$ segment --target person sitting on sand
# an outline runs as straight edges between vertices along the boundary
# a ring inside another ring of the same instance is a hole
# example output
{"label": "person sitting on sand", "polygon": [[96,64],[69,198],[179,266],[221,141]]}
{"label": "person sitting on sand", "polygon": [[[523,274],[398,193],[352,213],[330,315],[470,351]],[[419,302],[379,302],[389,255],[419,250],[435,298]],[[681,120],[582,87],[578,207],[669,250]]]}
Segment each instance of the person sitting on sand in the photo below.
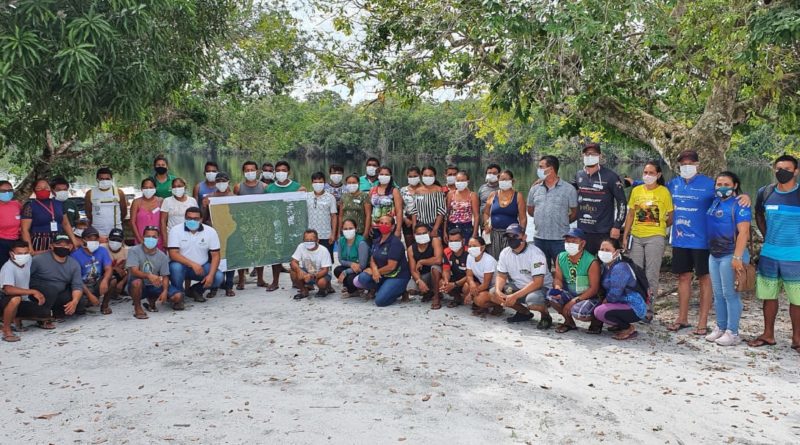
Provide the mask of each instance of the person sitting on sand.
{"label": "person sitting on sand", "polygon": [[507,227],[504,233],[509,245],[502,250],[498,261],[495,287],[490,290],[493,303],[512,308],[518,313],[506,319],[510,324],[534,319],[530,309],[540,312],[541,317],[536,329],[549,329],[552,324],[552,319],[548,312],[545,297],[547,290],[552,284],[552,277],[547,267],[546,258],[543,252],[535,246],[527,242],[524,228],[515,223]]}
{"label": "person sitting on sand", "polygon": [[309,288],[313,289],[314,284],[319,288],[316,297],[324,297],[333,292],[330,288],[332,260],[329,251],[319,243],[318,232],[313,229],[307,229],[303,235],[303,242],[296,249],[292,256],[290,267],[290,275],[293,283],[299,291],[294,297],[295,301],[309,297]]}
{"label": "person sitting on sand", "polygon": [[437,237],[431,238],[430,228],[423,224],[418,224],[415,228],[415,243],[407,248],[407,256],[412,280],[408,283],[407,290],[418,290],[423,296],[422,301],[426,302],[432,300],[431,309],[436,310],[441,309],[440,294],[440,284],[442,276],[442,249],[441,238]]}
{"label": "person sitting on sand", "polygon": [[564,333],[576,328],[575,319],[592,323],[588,333],[597,334],[601,333],[602,325],[593,319],[593,311],[599,302],[597,295],[600,288],[600,282],[601,268],[600,264],[592,254],[585,250],[586,242],[584,233],[581,229],[573,228],[564,237],[564,251],[558,254],[556,258],[553,279],[553,288],[548,292],[547,299],[552,307],[564,317],[564,322],[555,328],[557,333]]}
{"label": "person sitting on sand", "polygon": [[617,340],[624,340],[632,338],[636,335],[635,323],[645,318],[647,311],[647,306],[644,298],[637,290],[637,281],[632,267],[622,259],[619,240],[608,238],[602,241],[598,253],[598,257],[603,263],[601,284],[604,295],[602,304],[595,308],[594,315],[598,320],[609,325],[609,331],[616,332],[613,338]]}
{"label": "person sitting on sand", "polygon": [[[80,264],[83,284],[83,300],[91,306],[101,306],[101,312],[106,315],[112,313],[109,306],[110,298],[109,286],[112,274],[112,261],[108,250],[100,245],[100,232],[90,224],[83,232],[82,236],[83,246],[76,249],[70,256]],[[102,303],[99,301],[102,296]]]}
{"label": "person sitting on sand", "polygon": [[489,290],[493,287],[495,280],[495,271],[497,263],[495,259],[486,251],[486,243],[483,237],[474,237],[469,240],[468,254],[466,274],[467,276],[463,291],[464,299],[464,304],[473,304],[473,315],[482,315],[491,308],[491,315],[498,316],[503,314],[504,310],[502,305],[492,302]]}
{"label": "person sitting on sand", "polygon": [[357,288],[375,290],[375,304],[380,307],[389,306],[404,294],[410,275],[409,266],[406,256],[406,252],[402,242],[394,233],[396,229],[394,215],[385,214],[376,220],[375,228],[380,235],[372,241],[370,267],[359,275],[354,282]]}
{"label": "person sitting on sand", "polygon": [[466,283],[466,274],[468,255],[461,230],[456,227],[452,227],[448,233],[448,242],[443,254],[444,256],[442,266],[443,269],[440,293],[448,294],[453,298],[448,305],[449,309],[455,307],[463,303],[463,290]]}
{"label": "person sitting on sand", "polygon": [[0,310],[2,314],[2,340],[8,342],[16,342],[21,339],[12,332],[12,324],[15,324],[18,331],[23,331],[19,318],[34,318],[40,316],[49,317],[49,310],[42,314],[41,308],[45,302],[44,294],[36,290],[30,289],[30,280],[31,258],[30,249],[27,243],[21,240],[11,242],[9,252],[10,258],[0,269]]}
{"label": "person sitting on sand", "polygon": [[[39,307],[41,318],[51,318],[51,313],[56,318],[62,319],[68,315],[85,313],[85,303],[82,299],[83,291],[83,282],[81,274],[81,266],[70,255],[73,245],[71,237],[63,233],[59,233],[54,238],[49,251],[36,256],[32,259],[30,281],[30,288],[41,292],[45,297],[45,304]],[[37,322],[41,329],[54,329],[55,327],[50,320],[41,320]]]}
{"label": "person sitting on sand", "polygon": [[340,265],[334,269],[334,275],[347,291],[346,296],[351,297],[358,293],[358,290],[353,283],[357,275],[368,267],[369,263],[369,246],[362,235],[357,232],[358,228],[354,219],[348,219],[342,222],[342,235],[338,241],[339,259]]}
{"label": "person sitting on sand", "polygon": [[138,319],[145,319],[149,318],[142,308],[142,298],[146,298],[145,308],[151,312],[158,312],[157,304],[163,304],[169,299],[174,310],[179,311],[185,308],[182,294],[179,288],[170,285],[170,272],[169,257],[157,248],[160,237],[159,226],[145,226],[143,233],[143,242],[129,250],[125,266],[129,271],[128,293],[132,297],[134,309],[134,316]]}
{"label": "person sitting on sand", "polygon": [[201,223],[202,215],[199,207],[189,207],[184,214],[184,223],[173,227],[168,236],[168,245],[170,261],[170,280],[173,287],[180,290],[184,287],[184,278],[198,282],[186,289],[186,294],[197,302],[205,302],[204,291],[220,287],[223,280],[223,273],[218,270],[220,259],[220,241],[216,230],[209,226]]}

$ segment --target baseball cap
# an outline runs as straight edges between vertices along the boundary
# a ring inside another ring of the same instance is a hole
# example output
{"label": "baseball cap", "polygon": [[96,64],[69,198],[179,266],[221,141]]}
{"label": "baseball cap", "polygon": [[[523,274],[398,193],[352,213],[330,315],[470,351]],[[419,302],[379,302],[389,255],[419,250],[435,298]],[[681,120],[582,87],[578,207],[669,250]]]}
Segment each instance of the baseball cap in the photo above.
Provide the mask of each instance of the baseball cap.
{"label": "baseball cap", "polygon": [[565,234],[563,238],[576,238],[585,239],[585,232],[582,230],[578,228],[572,228],[567,232],[569,233]]}
{"label": "baseball cap", "polygon": [[124,233],[122,230],[118,228],[113,228],[109,233],[108,238],[109,240],[120,241],[124,241]]}
{"label": "baseball cap", "polygon": [[595,149],[598,153],[602,153],[601,150],[600,144],[595,142],[591,142],[584,145],[582,149],[582,153],[584,153],[589,149]]}
{"label": "baseball cap", "polygon": [[68,242],[66,243],[72,244],[72,241],[70,237],[64,233],[60,233],[55,236],[53,243],[64,242]]}
{"label": "baseball cap", "polygon": [[520,236],[525,234],[525,232],[523,228],[518,224],[515,223],[508,226],[505,231],[504,236],[514,235],[515,236]]}
{"label": "baseball cap", "polygon": [[678,156],[677,161],[680,162],[685,159],[689,159],[693,162],[699,162],[699,158],[698,153],[694,150],[683,150]]}
{"label": "baseball cap", "polygon": [[215,182],[226,182],[230,181],[230,177],[227,173],[223,172],[217,172]]}
{"label": "baseball cap", "polygon": [[92,226],[88,226],[83,232],[81,238],[85,239],[86,238],[90,236],[95,235],[99,237],[99,233],[97,229]]}

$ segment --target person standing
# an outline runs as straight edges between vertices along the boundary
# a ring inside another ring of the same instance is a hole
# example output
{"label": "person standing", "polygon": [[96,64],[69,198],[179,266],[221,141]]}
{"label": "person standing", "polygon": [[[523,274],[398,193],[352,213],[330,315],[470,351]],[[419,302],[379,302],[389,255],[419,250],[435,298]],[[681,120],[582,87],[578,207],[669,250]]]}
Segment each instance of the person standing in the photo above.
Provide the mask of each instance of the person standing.
{"label": "person standing", "polygon": [[601,165],[602,154],[599,143],[589,143],[582,148],[584,168],[576,173],[576,180],[578,199],[578,227],[586,234],[586,250],[595,256],[602,240],[608,237],[618,240],[621,236],[627,212],[627,203],[622,180],[615,172]]}
{"label": "person standing", "polygon": [[500,174],[498,191],[493,193],[489,196],[489,203],[485,206],[483,211],[484,231],[491,234],[491,243],[488,249],[491,256],[499,259],[500,254],[508,245],[506,233],[506,229],[513,224],[520,226],[524,233],[527,221],[523,195],[514,189],[513,174],[510,170],[505,170]]}
{"label": "person standing", "polygon": [[167,159],[162,155],[160,155],[155,157],[153,165],[155,174],[152,178],[156,186],[156,196],[166,199],[172,196],[172,188],[174,188],[173,181],[176,177],[169,173],[169,165]]}
{"label": "person standing", "polygon": [[[234,194],[239,196],[264,194],[267,186],[268,185],[258,179],[259,172],[258,165],[253,161],[246,161],[242,166],[242,172],[245,180],[235,185],[234,190]],[[255,272],[257,279],[257,287],[268,287],[263,277],[264,267],[256,267]],[[247,269],[239,269],[238,276],[237,290],[244,290]]]}
{"label": "person standing", "polygon": [[89,190],[86,194],[84,207],[90,225],[99,231],[101,243],[106,241],[110,231],[115,228],[122,229],[122,224],[127,215],[127,199],[123,191],[114,185],[112,171],[108,168],[101,168],[97,170],[96,177],[98,185]]}
{"label": "person standing", "polygon": [[419,167],[412,166],[407,169],[407,186],[400,187],[400,194],[403,201],[403,215],[402,232],[406,245],[411,245],[414,240],[414,227],[413,223],[414,207],[417,192],[425,187],[421,183],[421,173]]}
{"label": "person standing", "polygon": [[[156,196],[156,188],[155,183],[152,178],[146,178],[142,180],[140,187],[142,192],[142,196],[134,199],[131,205],[131,217],[130,221],[136,244],[141,244],[143,240],[143,236],[144,228],[150,226],[160,227],[161,215],[162,198]],[[158,248],[164,251],[164,241],[159,234],[159,239]]]}
{"label": "person standing", "polygon": [[392,176],[392,170],[387,166],[379,167],[378,174],[378,184],[371,189],[369,193],[369,198],[366,209],[369,216],[367,220],[367,232],[372,240],[376,239],[381,236],[375,226],[380,218],[385,215],[389,215],[394,221],[395,236],[399,238],[401,233],[402,215],[402,199],[398,190],[395,186]]}
{"label": "person standing", "polygon": [[456,188],[457,175],[459,170],[457,166],[451,164],[446,167],[445,176],[446,183],[444,188],[443,186],[443,192],[446,194],[450,192],[455,192]]}
{"label": "person standing", "polygon": [[544,252],[547,259],[548,269],[552,270],[559,254],[564,251],[563,234],[569,232],[571,223],[577,219],[577,192],[574,186],[562,180],[558,175],[560,164],[559,159],[554,156],[542,156],[539,162],[537,172],[540,181],[534,184],[530,189],[527,200],[527,214],[534,218],[534,245]]}
{"label": "person standing", "polygon": [[344,222],[349,219],[355,223],[356,229],[362,235],[365,240],[368,239],[367,224],[366,224],[368,212],[367,208],[368,200],[368,194],[359,190],[359,180],[357,175],[350,175],[345,180],[346,182],[339,206],[340,223],[337,233],[343,236]]}
{"label": "person standing", "polygon": [[372,188],[378,185],[378,170],[380,165],[380,161],[377,158],[371,157],[366,160],[365,174],[359,178],[359,190],[366,192],[370,192]]}
{"label": "person standing", "polygon": [[[265,190],[266,193],[306,192],[306,189],[300,183],[295,181],[290,178],[291,168],[287,161],[283,160],[275,163],[275,178],[274,182],[268,185]],[[273,278],[272,282],[265,289],[266,292],[273,292],[279,288],[279,281],[280,273],[285,270],[282,264],[274,264],[271,266]]]}
{"label": "person standing", "polygon": [[[174,178],[172,181],[172,195],[162,201],[161,208],[160,225],[164,240],[164,245],[169,245],[169,236],[173,228],[184,224],[186,210],[193,207],[197,207],[198,205],[194,198],[186,195],[185,181],[181,178]],[[158,191],[156,191],[156,196],[159,196]],[[156,184],[156,190],[158,190],[158,184]]]}
{"label": "person standing", "polygon": [[447,211],[445,195],[441,186],[436,179],[436,170],[431,166],[427,166],[422,169],[422,179],[423,187],[416,192],[412,223],[416,231],[417,225],[425,225],[428,229],[431,237],[442,238],[442,231],[444,224],[444,219]]}
{"label": "person standing", "polygon": [[344,169],[341,165],[333,164],[329,168],[329,181],[325,183],[324,190],[336,198],[337,206],[341,199],[344,189],[343,178],[344,180]]}
{"label": "person standing", "polygon": [[11,247],[15,241],[20,240],[21,218],[22,206],[19,201],[14,199],[14,192],[11,182],[4,180],[0,180],[0,268],[9,260]]}
{"label": "person standing", "polygon": [[[793,331],[791,348],[800,353],[800,235],[800,186],[798,182],[798,159],[789,155],[783,155],[776,159],[773,166],[777,183],[765,186],[759,190],[755,207],[757,225],[764,237],[758,268],[756,294],[763,303],[764,329],[762,334],[748,343],[752,347],[768,346],[775,345],[774,325],[779,307],[778,294],[782,286],[790,305],[789,310]],[[743,259],[737,259],[736,268]]]}
{"label": "person standing", "polygon": [[275,175],[274,168],[272,163],[267,162],[262,164],[261,170],[260,181],[264,183],[267,186],[271,184],[274,180]]}
{"label": "person standing", "polygon": [[308,193],[307,198],[308,224],[308,228],[313,229],[317,232],[318,240],[319,244],[327,250],[333,259],[333,246],[335,242],[334,232],[338,226],[337,220],[338,212],[336,198],[331,194],[325,191],[325,175],[321,172],[317,172],[312,175],[312,187],[313,191]]}
{"label": "person standing", "polygon": [[480,205],[480,215],[484,215],[484,209],[491,195],[499,190],[499,176],[502,168],[496,163],[490,163],[485,170],[485,183],[480,186],[478,190],[478,193]]}
{"label": "person standing", "polygon": [[[230,178],[228,174],[224,172],[217,172],[215,176],[215,188],[214,192],[207,194],[203,200],[201,209],[203,215],[203,223],[210,227],[213,226],[211,219],[209,206],[211,197],[215,197],[234,196],[230,184]],[[234,283],[235,270],[223,271],[224,280],[221,286],[227,297],[232,297],[236,295],[233,289]],[[213,287],[205,298],[216,298],[217,288]]]}
{"label": "person standing", "polygon": [[56,200],[62,203],[62,207],[73,229],[80,217],[80,213],[76,203],[70,199],[70,184],[63,176],[57,176],[51,180],[51,186],[55,199]]}
{"label": "person standing", "polygon": [[21,238],[30,245],[34,255],[50,250],[50,245],[57,234],[62,232],[70,238],[72,246],[78,244],[73,233],[72,228],[60,202],[51,198],[51,191],[48,181],[44,179],[39,179],[34,184],[34,190],[35,198],[30,200],[23,205],[21,213]]}
{"label": "person standing", "polygon": [[449,234],[452,230],[456,230],[461,234],[462,240],[466,242],[471,238],[478,236],[480,218],[478,212],[480,205],[477,193],[473,192],[469,189],[469,174],[465,171],[459,171],[456,175],[455,190],[447,194],[447,206],[448,212],[445,224],[445,233]]}
{"label": "person standing", "polygon": [[204,180],[197,183],[194,188],[192,195],[198,203],[202,203],[205,197],[215,192],[216,190],[216,176],[219,170],[217,162],[212,161],[206,161],[204,168]]}

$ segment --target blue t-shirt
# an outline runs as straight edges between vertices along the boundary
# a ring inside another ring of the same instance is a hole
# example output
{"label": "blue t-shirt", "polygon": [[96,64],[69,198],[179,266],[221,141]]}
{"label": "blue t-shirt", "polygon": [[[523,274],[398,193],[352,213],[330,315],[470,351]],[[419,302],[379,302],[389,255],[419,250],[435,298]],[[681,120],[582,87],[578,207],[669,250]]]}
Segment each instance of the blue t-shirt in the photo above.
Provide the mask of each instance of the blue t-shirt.
{"label": "blue t-shirt", "polygon": [[673,178],[667,185],[672,197],[674,207],[672,231],[672,245],[675,247],[695,249],[708,249],[708,243],[706,225],[706,214],[715,197],[715,181],[711,178],[702,174],[698,174],[688,181],[680,177]]}
{"label": "blue t-shirt", "polygon": [[741,207],[735,197],[731,197],[726,200],[716,198],[706,213],[707,235],[710,254],[717,258],[733,254],[735,246],[735,240],[737,232],[736,225],[742,222],[751,222],[752,217],[750,207]]}
{"label": "blue t-shirt", "polygon": [[393,278],[410,279],[410,273],[405,249],[402,242],[397,237],[392,234],[382,244],[379,238],[373,241],[371,252],[372,257],[379,268],[385,267],[389,260],[393,260],[398,261],[398,266],[395,270],[383,275],[386,278]]}
{"label": "blue t-shirt", "polygon": [[51,233],[51,222],[55,221],[57,225],[57,232],[63,231],[62,225],[63,219],[63,209],[62,202],[52,199],[41,200],[31,199],[24,204],[21,213],[21,219],[31,219],[31,233]]}
{"label": "blue t-shirt", "polygon": [[[763,204],[767,227],[765,240],[760,255],[774,259],[785,261],[800,261],[800,222],[800,186],[796,186],[792,191],[782,192],[776,188],[764,203],[757,202],[757,209]],[[760,190],[757,198],[761,198]]]}
{"label": "blue t-shirt", "polygon": [[93,284],[101,279],[104,273],[105,267],[111,266],[112,262],[110,255],[107,249],[101,246],[93,254],[89,254],[84,248],[80,248],[71,254],[71,257],[77,261],[81,268],[81,275],[84,283],[89,284]]}

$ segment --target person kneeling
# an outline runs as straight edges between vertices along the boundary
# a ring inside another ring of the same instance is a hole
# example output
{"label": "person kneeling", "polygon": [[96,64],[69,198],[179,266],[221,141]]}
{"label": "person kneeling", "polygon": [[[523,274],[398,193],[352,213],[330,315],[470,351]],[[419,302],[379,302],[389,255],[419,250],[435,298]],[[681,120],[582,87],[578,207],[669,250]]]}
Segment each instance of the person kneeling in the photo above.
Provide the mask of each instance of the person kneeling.
{"label": "person kneeling", "polygon": [[[88,226],[82,233],[83,246],[76,249],[70,256],[80,264],[83,283],[83,295],[82,300],[90,306],[100,306],[102,314],[107,315],[112,312],[109,306],[110,298],[109,290],[112,273],[112,260],[108,250],[100,245],[100,235],[98,230],[92,226]],[[79,316],[84,312],[82,308],[76,312]],[[102,303],[99,301],[102,296]]]}
{"label": "person kneeling", "polygon": [[449,308],[457,307],[464,302],[464,294],[467,281],[467,265],[469,256],[467,250],[464,245],[464,240],[461,232],[458,228],[454,228],[448,231],[448,244],[443,253],[444,257],[442,266],[443,272],[440,292],[449,295],[453,298],[448,305]]}
{"label": "person kneeling", "polygon": [[292,256],[290,267],[290,274],[293,284],[299,289],[299,293],[294,296],[295,300],[307,298],[309,294],[309,288],[313,289],[314,284],[319,288],[316,297],[324,297],[328,295],[331,278],[330,270],[332,262],[329,250],[320,247],[316,230],[309,229],[304,232],[303,243],[298,246]]}
{"label": "person kneeling", "polygon": [[359,275],[354,281],[357,288],[375,290],[375,304],[380,307],[388,306],[401,297],[404,293],[410,277],[409,265],[406,256],[405,249],[401,240],[394,235],[394,218],[390,215],[383,215],[377,221],[375,228],[380,235],[372,241],[370,267]]}
{"label": "person kneeling", "polygon": [[45,318],[49,316],[50,310],[41,310],[45,302],[45,296],[40,292],[30,288],[31,255],[29,245],[24,241],[18,240],[11,243],[9,253],[10,259],[0,269],[0,311],[2,311],[2,340],[9,342],[17,342],[21,338],[12,332],[12,324],[16,325],[17,331],[24,331],[20,319]]}
{"label": "person kneeling", "polygon": [[145,319],[149,318],[142,308],[142,298],[146,299],[145,307],[152,312],[158,312],[157,304],[163,304],[169,299],[174,310],[184,310],[183,296],[179,289],[174,287],[170,283],[170,265],[168,256],[157,248],[160,232],[157,226],[147,226],[143,232],[143,243],[132,248],[128,252],[125,266],[129,272],[128,294],[132,297],[134,309],[134,317],[138,319]]}
{"label": "person kneeling", "polygon": [[201,210],[197,207],[189,207],[185,212],[185,221],[183,225],[177,225],[170,230],[168,238],[170,280],[172,285],[175,289],[183,289],[185,279],[200,281],[186,289],[186,294],[197,302],[206,302],[203,292],[212,288],[216,289],[221,286],[223,279],[223,273],[218,268],[220,261],[220,241],[216,230],[209,226],[201,223]]}
{"label": "person kneeling", "polygon": [[432,299],[431,309],[436,310],[441,309],[440,294],[440,284],[442,276],[442,245],[439,237],[431,239],[428,226],[420,224],[415,227],[415,243],[407,248],[407,255],[412,281],[408,282],[407,290],[418,290],[423,296],[422,301],[426,302]]}
{"label": "person kneeling", "polygon": [[339,239],[338,244],[340,265],[334,269],[334,275],[347,291],[347,294],[343,294],[343,298],[357,296],[360,290],[355,287],[353,282],[359,273],[367,268],[369,264],[369,246],[362,236],[357,231],[356,222],[351,219],[346,219],[342,224],[342,235]]}
{"label": "person kneeling", "polygon": [[603,326],[593,318],[593,312],[599,302],[597,295],[600,288],[600,264],[592,254],[585,250],[586,243],[584,232],[580,229],[575,228],[570,230],[568,234],[564,236],[565,251],[560,253],[555,262],[555,270],[553,278],[553,287],[547,295],[550,306],[560,313],[564,318],[564,322],[555,328],[557,333],[564,333],[576,328],[575,319],[582,321],[591,322],[588,332],[594,334],[599,334]]}
{"label": "person kneeling", "polygon": [[491,295],[489,291],[495,283],[495,271],[497,263],[495,259],[486,251],[486,245],[485,240],[481,237],[469,239],[467,266],[467,276],[463,291],[465,304],[473,304],[473,315],[483,315],[491,308],[491,315],[498,316],[503,314],[504,310],[503,306],[491,301]]}
{"label": "person kneeling", "polygon": [[647,305],[645,299],[640,292],[636,291],[638,287],[635,274],[631,266],[622,259],[620,247],[617,240],[608,238],[603,241],[598,252],[598,257],[603,263],[601,284],[602,290],[605,294],[603,303],[594,309],[594,316],[599,320],[611,326],[608,331],[617,331],[613,338],[617,340],[626,340],[632,338],[636,335],[635,323],[645,318],[647,311]]}

